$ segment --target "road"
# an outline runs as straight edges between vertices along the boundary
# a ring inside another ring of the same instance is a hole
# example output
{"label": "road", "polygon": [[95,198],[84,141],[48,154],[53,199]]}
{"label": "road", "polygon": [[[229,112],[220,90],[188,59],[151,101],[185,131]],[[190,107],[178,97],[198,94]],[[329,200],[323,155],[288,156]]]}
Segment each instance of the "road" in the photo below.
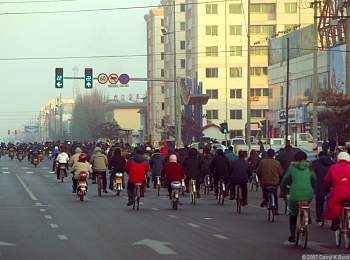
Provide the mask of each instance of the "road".
{"label": "road", "polygon": [[71,181],[67,179],[63,184],[57,181],[54,174],[50,172],[48,160],[40,164],[36,169],[26,161],[20,162],[3,157],[0,160],[0,259],[60,259],[136,259],[140,256],[144,259],[278,259],[302,259],[302,254],[344,254],[348,251],[334,247],[333,234],[327,227],[319,227],[315,224],[311,225],[309,249],[303,250],[287,243],[288,231],[288,217],[283,215],[278,216],[276,223],[268,223],[266,219],[266,210],[259,208],[261,192],[253,192],[249,194],[249,206],[245,207],[241,215],[234,214],[233,201],[229,201],[223,206],[218,206],[213,195],[203,196],[195,206],[189,204],[189,197],[182,198],[183,206],[177,211],[170,209],[170,204],[164,189],[159,199],[154,191],[147,191],[140,210],[136,212],[126,206],[127,199],[125,191],[120,198],[111,193],[98,198],[96,185],[90,185],[86,201],[80,202],[71,191]]}

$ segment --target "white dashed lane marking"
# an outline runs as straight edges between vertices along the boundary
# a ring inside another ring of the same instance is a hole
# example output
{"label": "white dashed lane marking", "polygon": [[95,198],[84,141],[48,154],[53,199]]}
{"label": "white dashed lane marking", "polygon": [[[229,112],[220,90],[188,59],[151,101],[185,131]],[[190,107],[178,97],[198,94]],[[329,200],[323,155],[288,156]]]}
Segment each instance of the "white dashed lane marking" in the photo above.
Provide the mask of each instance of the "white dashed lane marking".
{"label": "white dashed lane marking", "polygon": [[40,212],[46,212],[46,209],[40,209]]}
{"label": "white dashed lane marking", "polygon": [[57,235],[58,239],[61,240],[68,240],[68,237],[65,235]]}
{"label": "white dashed lane marking", "polygon": [[192,223],[188,223],[186,224],[194,228],[199,228],[200,226],[196,224]]}
{"label": "white dashed lane marking", "polygon": [[33,174],[33,172],[27,171],[26,174]]}
{"label": "white dashed lane marking", "polygon": [[157,208],[152,208],[153,211],[159,211],[159,209]]}
{"label": "white dashed lane marking", "polygon": [[52,229],[56,229],[60,227],[56,224],[50,224],[50,226]]}
{"label": "white dashed lane marking", "polygon": [[205,217],[207,218],[203,218],[206,220],[213,220],[213,218]]}
{"label": "white dashed lane marking", "polygon": [[179,218],[177,216],[173,215],[168,215],[168,217],[173,218]]}
{"label": "white dashed lane marking", "polygon": [[52,216],[50,215],[45,215],[45,217],[44,215],[45,219],[52,219]]}
{"label": "white dashed lane marking", "polygon": [[218,234],[214,234],[213,236],[219,239],[226,240],[228,239],[228,237]]}

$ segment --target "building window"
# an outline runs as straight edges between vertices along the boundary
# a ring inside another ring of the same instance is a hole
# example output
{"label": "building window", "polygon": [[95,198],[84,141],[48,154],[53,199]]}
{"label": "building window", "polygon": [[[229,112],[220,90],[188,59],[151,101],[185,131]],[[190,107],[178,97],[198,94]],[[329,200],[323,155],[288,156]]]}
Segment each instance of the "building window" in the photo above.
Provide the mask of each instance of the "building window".
{"label": "building window", "polygon": [[263,76],[261,75],[267,76],[268,70],[267,72],[267,67],[251,67],[250,70],[250,75],[253,76]]}
{"label": "building window", "polygon": [[218,46],[207,46],[206,49],[206,56],[215,57],[219,56],[218,55]]}
{"label": "building window", "polygon": [[206,28],[206,35],[218,36],[218,26],[216,25],[207,25]]}
{"label": "building window", "polygon": [[263,111],[259,109],[251,109],[251,117],[254,118],[262,118],[263,116]]}
{"label": "building window", "polygon": [[165,120],[163,119],[161,119],[161,126],[164,127],[165,125]]}
{"label": "building window", "polygon": [[206,68],[206,77],[209,78],[218,78],[218,68]]}
{"label": "building window", "polygon": [[266,46],[251,46],[250,49],[250,54],[253,56],[267,56],[268,54],[268,47]]}
{"label": "building window", "polygon": [[244,137],[243,136],[243,130],[231,130],[230,133],[230,138]]}
{"label": "building window", "polygon": [[230,56],[242,56],[242,46],[230,46]]}
{"label": "building window", "polygon": [[180,22],[180,29],[181,31],[185,31],[185,22]]}
{"label": "building window", "polygon": [[230,28],[230,35],[242,35],[242,26],[240,25],[230,25],[229,30]]}
{"label": "building window", "polygon": [[164,43],[164,36],[161,36],[161,43]]}
{"label": "building window", "polygon": [[242,118],[242,110],[230,110],[230,119],[235,120],[241,120]]}
{"label": "building window", "polygon": [[218,110],[206,110],[206,118],[210,120],[214,119],[218,119]]}
{"label": "building window", "polygon": [[266,88],[261,89],[263,90],[263,96],[265,97],[269,97],[269,90],[270,89]]}
{"label": "building window", "polygon": [[242,5],[240,4],[230,4],[229,7],[229,13],[232,14],[242,14]]}
{"label": "building window", "polygon": [[289,3],[285,3],[284,5],[285,13],[297,13],[297,3],[295,2],[291,2]]}
{"label": "building window", "polygon": [[275,30],[276,26],[274,25],[252,25],[250,26],[251,30],[251,34],[255,35],[259,34],[266,35],[272,36],[271,35],[275,34]]}
{"label": "building window", "polygon": [[186,8],[186,6],[183,2],[181,5],[180,3],[180,12],[185,12]]}
{"label": "building window", "polygon": [[242,77],[242,68],[240,67],[231,67],[230,70],[230,76],[231,78],[235,78]]}
{"label": "building window", "polygon": [[165,92],[164,86],[161,86],[161,93],[164,94]]}
{"label": "building window", "polygon": [[230,98],[233,99],[241,99],[242,97],[242,89],[231,89],[230,92]]}
{"label": "building window", "polygon": [[266,3],[262,4],[251,4],[251,5],[250,9],[252,13],[267,13],[272,14],[276,12],[276,5],[273,3]]}
{"label": "building window", "polygon": [[161,25],[163,28],[164,24],[164,19],[161,19]]}
{"label": "building window", "polygon": [[161,69],[161,77],[164,77],[165,76],[164,69]]}
{"label": "building window", "polygon": [[181,50],[185,50],[186,48],[186,41],[180,41],[180,48]]}
{"label": "building window", "polygon": [[206,14],[218,14],[218,5],[216,4],[206,4]]}
{"label": "building window", "polygon": [[165,103],[163,102],[162,101],[161,106],[162,110],[165,110]]}
{"label": "building window", "polygon": [[164,60],[164,56],[165,56],[164,52],[161,52],[161,60]]}
{"label": "building window", "polygon": [[207,95],[209,95],[209,98],[212,99],[218,99],[218,89],[207,89],[206,92]]}
{"label": "building window", "polygon": [[186,66],[186,60],[184,59],[182,59],[180,60],[181,68],[185,68]]}

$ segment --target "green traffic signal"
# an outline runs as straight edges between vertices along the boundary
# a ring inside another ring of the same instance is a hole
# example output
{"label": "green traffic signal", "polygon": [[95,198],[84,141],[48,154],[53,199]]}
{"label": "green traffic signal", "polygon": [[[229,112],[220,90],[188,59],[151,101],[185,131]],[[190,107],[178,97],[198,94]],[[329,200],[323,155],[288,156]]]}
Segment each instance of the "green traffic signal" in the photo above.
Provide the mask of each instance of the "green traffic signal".
{"label": "green traffic signal", "polygon": [[86,68],[85,71],[85,88],[88,89],[92,89],[93,87],[93,72],[92,68]]}
{"label": "green traffic signal", "polygon": [[55,88],[63,88],[63,68],[56,68],[55,71]]}

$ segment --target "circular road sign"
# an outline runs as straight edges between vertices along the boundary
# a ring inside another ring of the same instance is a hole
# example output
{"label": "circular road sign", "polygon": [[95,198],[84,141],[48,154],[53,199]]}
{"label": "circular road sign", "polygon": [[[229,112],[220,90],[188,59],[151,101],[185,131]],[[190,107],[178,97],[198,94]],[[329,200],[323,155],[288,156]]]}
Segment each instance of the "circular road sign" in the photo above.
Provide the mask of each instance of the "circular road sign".
{"label": "circular road sign", "polygon": [[111,84],[117,84],[118,82],[118,75],[114,73],[113,73],[109,75],[109,79],[108,79]]}
{"label": "circular road sign", "polygon": [[100,84],[104,84],[108,82],[108,78],[109,79],[107,74],[103,73],[102,73],[98,75],[97,79]]}
{"label": "circular road sign", "polygon": [[124,85],[128,84],[130,80],[130,78],[128,74],[121,74],[119,77],[119,82]]}

